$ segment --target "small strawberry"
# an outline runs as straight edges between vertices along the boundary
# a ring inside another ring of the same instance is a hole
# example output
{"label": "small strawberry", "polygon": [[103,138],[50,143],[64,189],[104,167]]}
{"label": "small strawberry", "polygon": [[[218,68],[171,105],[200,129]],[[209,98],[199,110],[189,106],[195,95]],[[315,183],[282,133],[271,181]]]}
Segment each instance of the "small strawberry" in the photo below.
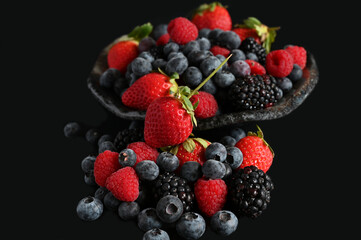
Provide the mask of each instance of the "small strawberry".
{"label": "small strawberry", "polygon": [[227,31],[231,30],[232,26],[232,21],[229,13],[226,7],[222,6],[222,4],[218,2],[212,2],[214,3],[200,5],[195,11],[195,14],[193,15],[192,22],[196,25],[199,30],[205,28],[211,29],[212,30],[216,28],[221,29],[225,31]]}
{"label": "small strawberry", "polygon": [[149,23],[139,26],[135,27],[132,32],[118,39],[118,42],[116,43],[109,49],[107,57],[108,67],[117,69],[123,74],[125,74],[128,64],[132,62],[138,55],[139,51],[138,50],[138,45],[140,40],[150,34],[153,28],[153,26]]}
{"label": "small strawberry", "polygon": [[234,29],[232,29],[241,39],[241,41],[245,40],[246,38],[250,37],[254,38],[257,43],[261,44],[265,48],[267,53],[270,52],[271,48],[271,44],[275,41],[276,35],[276,31],[279,30],[279,27],[271,27],[271,28],[261,23],[258,19],[253,17],[249,17],[243,21],[243,24],[236,24]]}
{"label": "small strawberry", "polygon": [[262,75],[266,74],[266,69],[259,63],[253,60],[247,59],[245,61],[250,67],[251,71],[251,75]]}
{"label": "small strawberry", "polygon": [[181,45],[183,45],[191,41],[195,40],[198,36],[198,30],[196,26],[190,21],[186,18],[182,17],[178,17],[170,21],[168,25],[167,31],[169,34],[171,40]]}
{"label": "small strawberry", "polygon": [[190,98],[190,100],[194,106],[196,104],[194,113],[196,118],[201,119],[209,118],[215,116],[217,111],[218,111],[218,104],[215,98],[212,94],[203,91],[199,91],[198,94],[194,95]]}
{"label": "small strawberry", "polygon": [[136,167],[137,164],[142,161],[146,160],[150,160],[156,162],[157,156],[158,158],[159,153],[156,148],[151,147],[144,142],[136,142],[128,144],[127,148],[132,150],[135,152],[136,156],[136,162],[133,167]]}
{"label": "small strawberry", "polygon": [[239,148],[243,154],[243,161],[239,168],[244,168],[244,167],[253,165],[262,170],[266,173],[272,164],[274,156],[274,152],[269,145],[264,139],[263,133],[257,125],[258,130],[257,133],[249,132],[248,135],[236,143],[235,147]]}
{"label": "small strawberry", "polygon": [[135,109],[142,110],[146,110],[151,102],[153,102],[157,98],[164,96],[169,96],[176,91],[177,85],[175,81],[178,77],[177,74],[171,77],[161,73],[154,72],[147,74],[140,78],[131,85],[123,94],[121,99],[124,105]]}
{"label": "small strawberry", "polygon": [[208,180],[201,178],[197,180],[194,186],[194,192],[199,208],[206,216],[210,217],[223,208],[226,202],[227,193],[228,191],[226,183],[222,179]]}
{"label": "small strawberry", "polygon": [[114,197],[122,201],[130,202],[134,201],[138,198],[139,194],[139,179],[135,171],[132,167],[124,167],[111,174],[107,179],[106,182],[106,188],[112,193]]}

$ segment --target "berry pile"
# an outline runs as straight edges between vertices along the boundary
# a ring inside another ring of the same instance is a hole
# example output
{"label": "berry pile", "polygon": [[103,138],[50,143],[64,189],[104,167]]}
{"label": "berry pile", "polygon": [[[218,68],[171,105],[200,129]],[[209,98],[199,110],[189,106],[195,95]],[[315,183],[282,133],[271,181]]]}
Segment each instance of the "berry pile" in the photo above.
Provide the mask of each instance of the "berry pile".
{"label": "berry pile", "polygon": [[68,137],[84,135],[87,141],[97,146],[97,154],[85,157],[81,163],[85,183],[96,187],[93,196],[88,196],[79,201],[76,211],[81,220],[90,221],[98,219],[105,210],[115,211],[122,220],[135,220],[144,234],[143,239],[169,239],[168,233],[176,233],[186,239],[198,239],[205,233],[207,219],[211,229],[223,237],[232,234],[238,228],[238,217],[243,216],[253,218],[259,217],[270,204],[270,196],[274,186],[268,173],[274,158],[274,152],[265,140],[262,130],[257,126],[257,132],[246,132],[240,128],[234,128],[227,135],[213,141],[195,136],[194,128],[198,120],[213,117],[219,112],[253,110],[271,107],[281,101],[283,96],[293,88],[293,83],[301,79],[306,63],[306,52],[303,47],[288,45],[283,49],[270,51],[278,28],[269,28],[254,17],[247,18],[242,24],[233,24],[227,9],[219,3],[202,4],[190,19],[178,17],[165,24],[154,27],[149,23],[137,27],[130,33],[120,38],[109,50],[107,58],[109,68],[100,76],[99,85],[114,90],[126,107],[145,111],[145,118],[140,127],[132,123],[129,129],[123,129],[114,135],[101,133],[92,128],[85,132],[77,122],[71,122],[64,127],[64,134]]}

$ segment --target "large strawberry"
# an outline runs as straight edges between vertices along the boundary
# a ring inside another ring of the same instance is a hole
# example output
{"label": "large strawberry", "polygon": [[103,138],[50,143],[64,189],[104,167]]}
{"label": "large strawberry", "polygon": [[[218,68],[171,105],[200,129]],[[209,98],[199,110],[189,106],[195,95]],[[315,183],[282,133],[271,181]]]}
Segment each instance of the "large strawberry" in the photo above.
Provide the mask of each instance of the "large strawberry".
{"label": "large strawberry", "polygon": [[244,168],[244,167],[253,165],[257,167],[266,173],[272,164],[274,156],[274,152],[269,145],[264,139],[263,133],[257,125],[258,130],[257,133],[249,132],[248,135],[236,143],[235,147],[239,148],[243,154],[243,161],[239,168]]}
{"label": "large strawberry", "polygon": [[228,11],[221,3],[217,2],[212,2],[214,3],[200,5],[193,16],[192,21],[197,27],[199,30],[204,28],[213,29],[217,28],[220,29],[227,31],[231,30],[232,26],[232,21],[230,15]]}
{"label": "large strawberry", "polygon": [[177,85],[175,81],[178,77],[178,74],[174,74],[174,76],[170,77],[164,74],[155,72],[147,74],[140,78],[131,85],[123,94],[121,99],[124,105],[133,108],[140,110],[146,110],[152,101],[160,97],[169,96],[176,91]]}
{"label": "large strawberry", "polygon": [[236,24],[234,29],[232,29],[241,39],[241,41],[249,37],[251,37],[255,39],[257,43],[261,44],[265,48],[267,53],[270,52],[271,48],[271,44],[275,41],[276,33],[276,31],[280,28],[278,27],[269,27],[261,23],[257,18],[253,17],[249,17],[243,21],[243,24]]}
{"label": "large strawberry", "polygon": [[123,74],[125,74],[128,64],[132,62],[138,55],[139,51],[138,50],[138,45],[140,40],[150,34],[153,28],[153,26],[149,23],[139,26],[135,27],[132,32],[119,38],[115,44],[109,49],[107,57],[108,67],[111,68],[115,68],[119,70]]}

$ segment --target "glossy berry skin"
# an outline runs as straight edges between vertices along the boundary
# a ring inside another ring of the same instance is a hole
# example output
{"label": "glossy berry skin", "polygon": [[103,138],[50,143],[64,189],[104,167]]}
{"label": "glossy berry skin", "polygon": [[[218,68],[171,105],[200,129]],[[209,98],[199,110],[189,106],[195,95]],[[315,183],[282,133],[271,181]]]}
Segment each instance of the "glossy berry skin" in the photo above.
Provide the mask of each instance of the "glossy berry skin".
{"label": "glossy berry skin", "polygon": [[190,99],[193,105],[194,104],[198,101],[200,102],[194,112],[195,113],[195,117],[201,119],[209,118],[215,116],[218,109],[218,104],[215,98],[212,94],[203,91],[199,91],[199,94],[193,95]]}
{"label": "glossy berry skin", "polygon": [[199,42],[195,40],[193,41],[191,41],[184,45],[183,49],[182,50],[183,54],[187,56],[190,52],[194,51],[198,51],[201,50],[200,47]]}
{"label": "glossy berry skin", "polygon": [[90,155],[86,157],[82,160],[81,164],[81,168],[85,174],[86,173],[94,170],[94,163],[96,159],[96,157],[92,156],[91,157]]}
{"label": "glossy berry skin", "polygon": [[175,73],[177,73],[180,75],[184,73],[184,72],[188,67],[188,61],[186,57],[181,56],[177,56],[170,59],[165,66],[165,73],[169,75],[171,75]]}
{"label": "glossy berry skin", "polygon": [[118,208],[118,214],[122,220],[128,220],[133,219],[137,217],[140,211],[140,207],[138,203],[136,202],[121,202]]}
{"label": "glossy berry skin", "polygon": [[137,157],[136,159],[136,163],[133,165],[135,166],[140,162],[146,160],[150,160],[155,162],[159,154],[159,152],[154,148],[150,146],[144,142],[134,142],[129,144],[128,144],[127,148],[133,150],[135,153]]}
{"label": "glossy berry skin", "polygon": [[109,68],[113,68],[118,69],[123,75],[126,72],[128,64],[129,64],[137,57],[139,52],[138,49],[138,45],[136,42],[130,41],[122,41],[113,45],[110,49],[108,53],[107,58]]}
{"label": "glossy berry skin", "polygon": [[235,77],[231,72],[225,71],[219,71],[221,72],[217,72],[214,77],[214,81],[217,86],[221,88],[225,88],[230,86],[235,81]]}
{"label": "glossy berry skin", "polygon": [[242,50],[238,49],[233,49],[231,52],[232,55],[228,62],[230,64],[231,64],[236,61],[239,60],[246,60],[246,56],[244,52]]}
{"label": "glossy berry skin", "polygon": [[119,162],[122,167],[131,166],[131,167],[135,165],[137,157],[135,153],[132,149],[123,149],[119,154]]}
{"label": "glossy berry skin", "polygon": [[221,63],[221,62],[218,58],[214,56],[210,56],[203,60],[201,64],[200,65],[200,69],[202,72],[204,76],[209,76]]}
{"label": "glossy berry skin", "polygon": [[241,41],[245,40],[245,39],[250,37],[254,38],[255,41],[259,44],[261,44],[260,37],[258,35],[256,30],[255,29],[247,28],[236,28],[231,30],[234,32],[240,37]]}
{"label": "glossy berry skin", "polygon": [[218,41],[221,45],[222,46],[230,50],[235,49],[236,49],[240,46],[241,42],[241,40],[240,38],[235,32],[231,31],[224,31],[217,37]]}
{"label": "glossy berry skin", "polygon": [[161,169],[167,172],[172,172],[176,170],[178,168],[179,164],[179,160],[177,156],[172,153],[168,152],[163,152],[158,155],[156,162],[160,169]]}
{"label": "glossy berry skin", "polygon": [[184,214],[183,214],[176,224],[176,230],[178,234],[182,237],[186,239],[197,239],[201,238],[204,233],[206,229],[206,223],[204,219],[200,214],[193,212],[188,212]]}
{"label": "glossy berry skin", "polygon": [[145,232],[154,228],[161,228],[163,224],[162,223],[162,222],[157,215],[156,212],[155,208],[147,208],[145,209],[144,209],[138,214],[137,219],[138,226],[141,230]]}
{"label": "glossy berry skin", "polygon": [[225,146],[220,143],[216,142],[214,142],[208,146],[205,151],[205,156],[207,160],[209,159],[213,159],[218,161],[223,162],[226,160],[227,156],[227,151]]}
{"label": "glossy berry skin", "polygon": [[202,167],[202,166],[199,162],[193,161],[188,161],[183,164],[180,171],[180,176],[185,179],[189,182],[195,182],[200,178],[203,176]]}
{"label": "glossy berry skin", "polygon": [[275,50],[270,52],[266,57],[266,69],[269,74],[275,77],[279,77],[279,78],[288,76],[291,72],[293,68],[294,61],[292,56],[288,51],[281,49],[279,50]]}
{"label": "glossy berry skin", "polygon": [[202,82],[203,76],[201,72],[198,67],[193,66],[189,66],[183,75],[183,79],[186,85],[193,89],[194,88],[195,88]]}
{"label": "glossy berry skin", "polygon": [[194,15],[192,19],[192,22],[196,25],[199,30],[205,28],[211,29],[212,30],[217,28],[226,31],[231,30],[232,26],[232,21],[229,13],[227,9],[222,6],[215,6],[215,8],[213,9],[208,9],[204,11],[200,14],[199,13]]}
{"label": "glossy berry skin", "polygon": [[269,147],[264,143],[263,139],[257,136],[247,136],[243,138],[234,146],[240,149],[243,154],[243,161],[239,168],[244,168],[244,167],[253,165],[262,170],[266,173],[272,164],[273,160],[273,155]]}
{"label": "glossy berry skin", "polygon": [[142,240],[170,240],[170,238],[167,232],[158,228],[154,228],[144,233]]}
{"label": "glossy berry skin", "polygon": [[99,199],[89,196],[80,200],[77,206],[76,211],[79,218],[85,221],[93,221],[97,219],[102,215],[103,211],[103,204]]}
{"label": "glossy berry skin", "polygon": [[178,145],[186,140],[190,135],[192,131],[193,127],[191,120],[191,117],[182,106],[180,101],[172,97],[159,97],[149,105],[145,118],[144,135],[145,140],[148,145],[155,148]]}
{"label": "glossy berry skin", "polygon": [[107,179],[106,182],[106,188],[118,199],[122,201],[127,201],[129,202],[134,201],[138,198],[139,194],[139,180],[137,175],[135,171],[132,167],[124,167],[111,174]]}
{"label": "glossy berry skin", "polygon": [[98,152],[101,153],[107,150],[113,151],[114,152],[116,151],[116,147],[114,145],[112,141],[105,141],[103,142],[99,145]]}
{"label": "glossy berry skin", "polygon": [[183,213],[183,205],[181,200],[177,197],[170,195],[161,198],[158,202],[156,206],[156,212],[158,216],[163,222],[168,223],[173,223],[179,219]]}
{"label": "glossy berry skin", "polygon": [[222,162],[216,160],[210,159],[203,164],[202,169],[202,170],[204,177],[211,179],[221,179],[225,176],[226,172],[226,168]]}
{"label": "glossy berry skin", "polygon": [[211,219],[210,224],[211,227],[213,231],[220,235],[224,236],[228,236],[234,232],[235,232],[238,226],[238,219],[235,214],[229,211],[223,210],[221,210],[214,214]]}
{"label": "glossy berry skin", "polygon": [[198,162],[201,166],[206,161],[205,154],[205,149],[198,141],[194,141],[195,145],[195,149],[191,152],[189,152],[184,148],[183,144],[179,145],[178,151],[177,154],[176,154],[179,160],[179,168],[181,168],[185,162],[193,161]]}
{"label": "glossy berry skin", "polygon": [[235,147],[228,147],[227,150],[227,155],[226,162],[229,164],[232,169],[237,169],[241,164],[243,160],[243,155],[239,148]]}
{"label": "glossy berry skin", "polygon": [[290,91],[292,89],[293,85],[292,81],[288,78],[286,77],[284,78],[278,78],[277,81],[277,85],[282,91],[286,93]]}
{"label": "glossy berry skin", "polygon": [[266,74],[266,69],[259,63],[255,61],[248,59],[244,61],[250,66],[251,73],[249,74],[254,75],[262,75]]}
{"label": "glossy berry skin", "polygon": [[293,68],[291,72],[288,76],[288,77],[292,82],[296,82],[301,79],[303,75],[303,71],[302,71],[301,67],[296,64],[295,65],[294,63]]}
{"label": "glossy berry skin", "polygon": [[251,74],[251,70],[250,66],[244,61],[242,60],[238,60],[234,62],[230,65],[230,70],[233,75],[237,78],[242,77],[246,77],[244,76],[249,75]]}
{"label": "glossy berry skin", "polygon": [[237,143],[236,139],[231,136],[227,136],[229,135],[222,137],[220,141],[219,142],[226,147],[232,147]]}
{"label": "glossy berry skin", "polygon": [[167,32],[169,33],[171,40],[181,45],[183,45],[191,41],[195,40],[198,36],[198,30],[196,26],[190,21],[187,19],[183,17],[179,17],[170,21],[168,25]]}
{"label": "glossy berry skin", "polygon": [[153,161],[149,160],[145,160],[140,162],[136,165],[135,169],[138,176],[141,180],[151,181],[156,179],[158,177],[159,173],[159,168],[157,164]]}

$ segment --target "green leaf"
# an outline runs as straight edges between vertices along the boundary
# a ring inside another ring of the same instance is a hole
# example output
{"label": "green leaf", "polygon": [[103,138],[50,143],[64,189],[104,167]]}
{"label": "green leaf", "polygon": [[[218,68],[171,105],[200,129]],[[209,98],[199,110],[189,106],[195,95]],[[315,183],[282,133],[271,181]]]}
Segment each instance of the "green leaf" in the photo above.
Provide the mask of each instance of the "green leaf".
{"label": "green leaf", "polygon": [[258,26],[262,24],[257,18],[253,17],[250,17],[248,18],[243,21],[244,22],[244,26],[245,25],[249,28],[255,29],[257,25]]}
{"label": "green leaf", "polygon": [[179,74],[176,72],[175,72],[169,77],[172,79],[179,79]]}
{"label": "green leaf", "polygon": [[169,152],[175,155],[178,153],[179,146],[177,146],[179,145],[175,146],[172,148],[171,148]]}
{"label": "green leaf", "polygon": [[224,7],[223,6],[220,2],[212,2],[214,3],[206,4],[208,3],[202,4],[194,11],[194,12],[193,16],[197,14],[201,16],[203,16],[203,13],[206,11],[211,11],[211,12],[215,10],[216,6]]}
{"label": "green leaf", "polygon": [[191,153],[193,152],[196,146],[196,145],[192,139],[190,138],[188,138],[183,144],[184,149],[188,152]]}
{"label": "green leaf", "polygon": [[186,96],[182,95],[181,95],[183,102],[186,108],[186,110],[191,111],[189,112],[193,112],[194,110],[193,106],[191,102]]}
{"label": "green leaf", "polygon": [[175,79],[172,78],[169,80],[172,85],[169,90],[170,94],[173,95],[178,91],[178,85]]}
{"label": "green leaf", "polygon": [[210,143],[205,140],[201,138],[194,138],[194,140],[201,144],[204,148],[207,148]]}
{"label": "green leaf", "polygon": [[193,108],[194,110],[198,107],[199,103],[199,98],[196,103],[195,101],[194,105],[193,103]]}
{"label": "green leaf", "polygon": [[146,37],[152,32],[153,28],[152,24],[148,22],[148,23],[135,27],[128,35],[128,37],[132,38],[137,41],[139,42],[142,39]]}

